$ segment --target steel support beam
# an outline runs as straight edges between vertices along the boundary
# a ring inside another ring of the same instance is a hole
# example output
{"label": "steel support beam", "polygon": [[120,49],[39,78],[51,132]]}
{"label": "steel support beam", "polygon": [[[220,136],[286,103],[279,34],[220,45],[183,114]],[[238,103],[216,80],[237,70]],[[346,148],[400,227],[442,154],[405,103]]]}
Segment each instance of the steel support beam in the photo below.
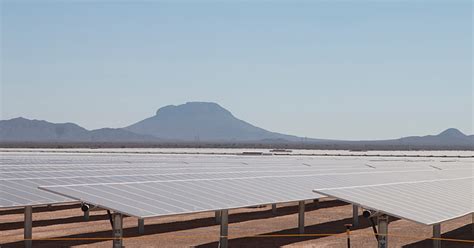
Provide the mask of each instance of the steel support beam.
{"label": "steel support beam", "polygon": [[219,247],[222,248],[227,248],[228,246],[228,210],[221,210],[220,213],[221,218],[220,219],[220,234]]}
{"label": "steel support beam", "polygon": [[32,206],[27,206],[25,207],[24,216],[24,238],[25,248],[31,248],[32,246]]}
{"label": "steel support beam", "polygon": [[377,219],[378,223],[378,232],[377,230],[378,236],[378,248],[388,248],[388,230],[389,218],[387,215],[381,214],[380,214]]}
{"label": "steel support beam", "polygon": [[215,221],[217,224],[221,223],[221,211],[215,211]]}
{"label": "steel support beam", "polygon": [[144,220],[143,218],[139,218],[138,221],[138,233],[140,234],[144,234]]}
{"label": "steel support beam", "polygon": [[277,205],[275,204],[270,205],[272,206],[272,212],[273,214],[277,214]]}
{"label": "steel support beam", "polygon": [[354,204],[352,205],[353,209],[353,221],[352,225],[353,227],[357,227],[359,224],[359,212],[358,214],[359,209],[358,205]]}
{"label": "steel support beam", "polygon": [[113,224],[113,248],[123,248],[123,219],[122,214],[118,213],[114,213],[112,214]]}
{"label": "steel support beam", "polygon": [[441,238],[441,226],[440,224],[436,224],[434,225],[433,226],[433,248],[441,248],[441,240],[438,239]]}
{"label": "steel support beam", "polygon": [[301,234],[305,233],[304,232],[305,223],[304,225],[305,214],[305,201],[299,201],[299,206],[298,221],[298,225],[299,233]]}

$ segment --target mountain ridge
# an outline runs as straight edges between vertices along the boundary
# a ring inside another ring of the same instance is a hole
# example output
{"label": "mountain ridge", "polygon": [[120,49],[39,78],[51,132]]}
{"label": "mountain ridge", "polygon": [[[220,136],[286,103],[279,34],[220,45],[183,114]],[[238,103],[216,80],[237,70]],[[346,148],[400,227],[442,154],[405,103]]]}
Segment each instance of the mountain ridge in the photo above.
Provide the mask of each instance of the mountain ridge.
{"label": "mountain ridge", "polygon": [[160,141],[157,138],[133,133],[122,129],[104,128],[92,130],[88,130],[76,124],[68,122],[66,123],[53,123],[42,120],[28,119],[21,117],[8,120],[0,120],[0,142],[119,142],[123,141],[128,142],[145,142]]}
{"label": "mountain ridge", "polygon": [[216,103],[208,102],[189,102],[179,105],[168,105],[158,109],[154,115],[123,128],[104,128],[92,130],[88,130],[74,123],[53,123],[42,120],[31,120],[21,117],[5,120],[0,120],[0,143],[18,142],[103,142],[118,143],[122,142],[139,143],[244,143],[276,144],[311,144],[325,147],[340,146],[353,146],[366,147],[370,146],[401,147],[413,147],[423,149],[423,147],[459,147],[469,149],[474,147],[474,135],[466,135],[457,129],[449,128],[435,135],[415,136],[402,137],[398,139],[380,140],[363,140],[355,141],[305,138],[270,131],[253,125],[236,117],[228,110]]}

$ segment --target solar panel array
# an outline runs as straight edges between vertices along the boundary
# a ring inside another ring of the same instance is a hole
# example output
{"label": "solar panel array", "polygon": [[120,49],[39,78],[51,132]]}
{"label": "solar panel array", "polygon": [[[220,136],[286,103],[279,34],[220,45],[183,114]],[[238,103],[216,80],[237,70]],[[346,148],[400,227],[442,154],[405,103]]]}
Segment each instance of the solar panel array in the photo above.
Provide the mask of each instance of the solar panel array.
{"label": "solar panel array", "polygon": [[285,156],[186,155],[97,153],[14,152],[0,152],[0,208],[4,208],[61,203],[75,201],[83,201],[132,216],[147,217],[236,208],[264,204],[305,200],[323,197],[311,191],[316,188],[351,187],[372,184],[408,182],[424,180],[454,179],[472,175],[473,165],[471,158],[439,158],[343,157]]}
{"label": "solar panel array", "polygon": [[90,149],[86,148],[56,149],[39,149],[17,148],[0,148],[0,152],[33,152],[38,153],[47,152],[64,153],[66,152],[70,154],[73,153],[103,153],[110,154],[112,153],[121,154],[125,153],[134,154],[208,154],[218,155],[219,154],[240,154],[246,152],[255,152],[285,154],[304,155],[331,155],[354,156],[398,156],[402,157],[413,156],[427,157],[432,156],[442,157],[446,156],[451,157],[473,157],[474,155],[473,151],[447,150],[443,151],[425,150],[399,151],[386,150],[382,151],[367,151],[335,150],[316,150],[308,149],[278,150],[266,149],[232,148],[147,148],[112,148]]}
{"label": "solar panel array", "polygon": [[[230,209],[264,204],[312,199],[321,197],[308,190],[322,185],[331,184],[350,186],[363,185],[370,181],[374,183],[389,181],[396,182],[409,182],[413,180],[431,180],[439,178],[460,178],[470,170],[448,170],[442,174],[438,171],[430,170],[416,170],[390,173],[386,171],[347,173],[339,175],[334,175],[338,179],[333,181],[327,179],[328,174],[312,174],[293,176],[276,176],[244,178],[179,180],[120,183],[114,183],[82,185],[47,186],[41,188],[64,195],[70,196],[78,200],[91,203],[129,215],[142,218],[225,209]],[[360,180],[349,180],[354,177]]]}
{"label": "solar panel array", "polygon": [[104,183],[117,182],[128,182],[158,180],[213,178],[253,177],[257,175],[282,174],[299,174],[318,169],[324,171],[339,170],[343,168],[351,168],[358,166],[346,161],[340,162],[341,166],[335,168],[331,165],[339,162],[335,160],[325,160],[324,166],[314,167],[314,161],[310,158],[303,159],[296,158],[276,160],[234,156],[204,156],[150,155],[88,154],[24,153],[2,153],[0,159],[0,208],[49,204],[72,201],[70,199],[36,189],[41,185]]}

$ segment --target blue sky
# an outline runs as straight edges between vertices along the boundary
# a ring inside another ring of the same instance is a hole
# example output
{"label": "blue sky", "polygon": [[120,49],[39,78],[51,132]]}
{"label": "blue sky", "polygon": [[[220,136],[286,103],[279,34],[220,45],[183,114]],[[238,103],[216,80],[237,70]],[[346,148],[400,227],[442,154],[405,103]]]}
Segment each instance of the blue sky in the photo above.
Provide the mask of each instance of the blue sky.
{"label": "blue sky", "polygon": [[239,118],[272,131],[317,138],[362,139],[377,139],[437,133],[449,127],[455,127],[466,133],[473,133],[472,36],[472,1],[152,1],[136,3],[124,1],[14,1],[2,0],[1,6],[1,120],[20,116],[57,122],[73,122],[89,129],[105,127],[123,127],[150,116],[160,107],[190,101],[211,101],[219,103]]}

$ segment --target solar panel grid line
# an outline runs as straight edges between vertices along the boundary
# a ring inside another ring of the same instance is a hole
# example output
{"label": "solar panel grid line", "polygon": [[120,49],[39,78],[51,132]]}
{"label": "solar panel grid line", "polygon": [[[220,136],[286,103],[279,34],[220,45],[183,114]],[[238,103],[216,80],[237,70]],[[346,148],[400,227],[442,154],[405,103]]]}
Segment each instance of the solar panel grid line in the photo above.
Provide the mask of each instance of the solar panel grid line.
{"label": "solar panel grid line", "polygon": [[[413,211],[413,214],[415,214],[426,217],[430,217],[430,215],[426,215],[423,211],[419,211],[425,206],[422,204],[420,204],[415,201],[412,201],[411,204],[411,208],[409,209],[417,209],[417,211]],[[383,198],[384,204],[390,205],[392,207],[396,207],[399,205],[399,201],[395,200],[392,200],[392,198],[388,197]],[[380,196],[377,195],[376,197],[375,195],[371,197],[366,198],[368,199],[374,202],[374,201],[378,201],[380,200]],[[354,197],[357,197],[358,193],[354,193]],[[406,210],[405,210],[405,212],[410,212]],[[409,197],[412,197],[410,194]]]}
{"label": "solar panel grid line", "polygon": [[[449,195],[447,194],[444,195],[445,199],[450,199],[450,201],[443,201],[442,204],[434,204],[430,206],[430,210],[425,211],[428,213],[436,213],[447,212],[451,211],[452,212],[458,212],[463,203],[459,204],[460,203],[454,204],[455,199],[457,198],[453,198],[454,194],[455,194],[453,190],[453,192],[449,192]],[[426,197],[422,194],[416,194],[420,196],[416,197],[421,200],[426,199]],[[464,198],[466,197],[465,193],[464,195],[459,196]],[[440,192],[438,190],[437,196],[440,196]],[[431,191],[434,189],[432,188],[429,190]],[[463,198],[459,198],[457,199],[462,199]],[[469,211],[472,211],[472,207],[471,210]]]}
{"label": "solar panel grid line", "polygon": [[[187,205],[190,203],[194,204],[193,206],[197,205],[201,205],[204,203],[196,201],[191,198],[186,198],[188,199],[185,199],[187,203],[184,204]],[[162,194],[152,192],[150,188],[149,191],[145,191],[148,193],[155,196],[160,197],[161,195]],[[175,196],[175,198],[179,198],[179,199],[183,198],[179,193],[181,192],[173,191]],[[160,188],[161,189],[154,189],[163,192],[164,190]],[[211,202],[214,200],[210,199],[209,198],[209,202]],[[209,207],[212,205],[203,204]],[[137,190],[141,190],[142,192],[145,190],[138,189],[137,187]],[[167,198],[169,197],[164,197]],[[184,202],[184,199],[183,200]]]}
{"label": "solar panel grid line", "polygon": [[1,165],[0,168],[9,169],[37,169],[48,170],[46,169],[55,170],[61,168],[67,168],[71,170],[94,168],[127,168],[131,167],[136,168],[182,168],[217,168],[221,167],[236,168],[266,167],[275,167],[275,168],[296,166],[317,167],[324,167],[328,168],[335,167],[342,168],[359,166],[365,163],[336,164],[328,163],[323,163],[310,165],[308,164],[297,162],[289,162],[284,164],[268,163],[251,163],[244,165],[237,164],[215,163],[214,164],[208,163],[190,163],[185,165],[181,165],[170,163],[148,164],[144,164],[136,163],[124,165],[116,163],[117,164],[112,164],[102,165],[98,164],[76,165],[57,165],[53,166],[37,165]]}
{"label": "solar panel grid line", "polygon": [[[344,199],[344,201],[349,203],[358,205],[366,209],[373,209],[384,213],[394,217],[402,219],[406,219],[405,215],[401,215],[393,214],[392,212],[388,211],[382,211],[379,209],[374,209],[371,205],[367,205],[360,203],[356,201],[351,201]],[[405,213],[410,213],[419,215],[426,218],[430,217],[422,214],[416,211],[412,211],[412,209],[407,209],[409,210],[405,210]],[[415,220],[411,220],[421,224],[426,224],[426,223]],[[377,199],[375,198],[367,198],[368,200],[372,200],[373,201]],[[357,197],[357,193],[353,193],[355,197],[356,195]],[[388,196],[385,200],[389,199],[389,197]],[[335,196],[333,196],[337,198],[339,197]]]}
{"label": "solar panel grid line", "polygon": [[14,195],[27,195],[31,197],[29,198],[24,198],[26,199],[39,198],[39,200],[48,201],[52,201],[56,199],[52,198],[47,197],[47,196],[35,194],[31,192],[24,190],[22,190],[17,187],[12,187],[8,185],[3,184],[2,187],[4,189],[10,189],[9,192],[22,192]]}
{"label": "solar panel grid line", "polygon": [[[230,203],[236,203],[234,204],[226,205],[222,205],[222,202],[228,202],[229,204],[229,200],[227,196],[232,193],[233,193],[234,188],[232,187],[226,187],[227,192],[218,192],[222,195],[221,197],[223,198],[215,203],[219,204],[223,208],[230,209],[254,205],[258,203],[261,204],[270,204],[276,202],[274,201],[270,201],[264,202],[266,201],[259,200],[256,202],[253,201],[247,202],[244,205],[233,202],[235,201],[230,201]],[[203,209],[195,210],[197,209],[190,210],[188,211],[199,212],[212,211],[216,210],[221,209],[220,207],[216,208],[207,209]],[[165,215],[162,213],[155,213],[154,215],[146,216],[140,216],[145,218],[160,215]],[[315,194],[307,194],[310,196],[305,198],[306,199],[313,199],[315,198]],[[195,185],[191,185],[187,187],[190,189],[196,188]],[[302,197],[297,197],[297,199],[291,199],[292,201],[295,200],[300,200],[301,198]],[[195,182],[190,182],[188,183],[192,184]],[[182,184],[178,184],[174,186],[178,186]],[[213,198],[217,197],[214,194]],[[142,185],[136,185],[137,187]],[[271,187],[268,184],[267,187]],[[194,195],[188,195],[191,197]],[[284,199],[282,200],[286,200],[288,199]],[[183,212],[181,213],[185,213],[187,212]],[[82,186],[77,186],[80,187]],[[172,189],[175,190],[177,189]],[[281,201],[284,202],[286,201]]]}
{"label": "solar panel grid line", "polygon": [[[121,169],[142,168],[178,168],[172,164],[148,165],[144,166],[139,164],[136,165],[132,166],[129,165],[125,166],[118,165],[98,166],[97,165],[93,166],[82,167],[74,166],[49,167],[47,168],[39,166],[35,167],[31,166],[27,166],[19,168],[10,168],[6,166],[0,167],[3,170],[7,169],[18,170],[20,169],[27,173],[26,169],[32,168],[35,171],[41,170],[42,171],[57,171],[59,167],[66,171],[72,171],[76,170],[81,171],[90,169],[97,170],[107,170],[119,168]],[[279,168],[283,168],[291,166],[299,167],[303,167],[303,164],[294,165],[296,164],[288,165],[275,165],[273,164],[269,165],[265,165],[253,164],[246,166],[235,166],[223,165],[217,164],[219,165],[210,166],[192,165],[177,167],[186,169],[191,168],[243,168],[264,167]],[[315,167],[322,168],[353,168],[361,165],[359,164],[353,164],[349,165],[330,165],[320,166],[322,165],[305,166],[307,168],[311,168]],[[428,166],[432,164],[425,164],[418,163],[411,165],[411,167],[418,166]],[[472,166],[471,163],[457,163],[456,167],[457,166]],[[433,163],[433,165],[446,166],[444,163]],[[370,165],[378,167],[380,163],[369,163]],[[394,166],[396,165],[387,164],[385,163],[381,166]],[[8,173],[8,171],[2,171],[1,173]],[[400,163],[396,166],[402,166]],[[410,165],[404,165],[407,167]],[[446,165],[449,166],[453,165]]]}
{"label": "solar panel grid line", "polygon": [[[120,184],[132,184],[160,182],[174,182],[195,181],[205,181],[212,180],[210,181],[223,180],[230,180],[249,179],[253,179],[274,178],[278,178],[299,177],[306,177],[317,176],[321,174],[307,174],[303,175],[294,175],[272,176],[251,176],[247,177],[227,178],[197,178],[191,179],[187,178],[183,179],[176,179],[162,180],[140,181],[117,182],[107,183],[94,183],[88,184],[92,186],[111,184],[115,185]],[[84,183],[80,183],[76,184],[59,184],[62,186],[74,186],[81,185]],[[192,173],[188,175],[193,175]],[[168,176],[170,175],[166,175],[164,176]],[[351,174],[353,173],[348,173]],[[87,178],[89,177],[84,177]]]}
{"label": "solar panel grid line", "polygon": [[7,167],[16,168],[29,167],[34,168],[49,167],[53,168],[62,167],[66,165],[70,167],[75,167],[100,166],[104,167],[109,166],[119,166],[124,167],[132,165],[142,166],[152,166],[171,165],[185,167],[200,166],[205,165],[210,167],[214,167],[223,165],[226,166],[241,167],[258,165],[285,166],[290,166],[295,164],[309,166],[318,166],[322,164],[329,166],[346,166],[356,164],[361,164],[365,161],[356,162],[356,161],[349,163],[319,162],[318,164],[302,161],[273,162],[269,163],[270,162],[261,163],[263,162],[249,162],[244,164],[228,162],[229,163],[217,162],[190,162],[185,164],[175,163],[171,161],[163,162],[149,162],[145,163],[137,162],[126,163],[126,164],[118,162],[102,164],[96,161],[90,163],[84,164],[78,164],[73,162],[52,164],[51,163],[37,164],[30,164],[26,163],[16,164],[4,164],[0,165],[0,167]]}
{"label": "solar panel grid line", "polygon": [[[271,193],[262,188],[258,189],[258,190],[260,194],[258,194],[254,192],[254,188],[250,186],[245,184],[235,183],[235,181],[227,181],[223,183],[232,188],[236,188],[239,187],[239,190],[243,190],[246,192],[244,193],[243,193],[236,191],[234,193],[243,198],[243,197],[250,198],[249,200],[253,202],[261,200],[266,199],[266,193]],[[202,188],[203,191],[207,189],[211,189],[213,193],[220,193],[220,189],[214,190],[212,189],[212,185],[210,185],[209,181],[205,181],[205,182],[198,184],[194,184],[199,186],[198,187]],[[222,184],[222,182],[218,182],[218,184]]]}
{"label": "solar panel grid line", "polygon": [[[21,199],[25,201],[30,200],[26,198],[24,198],[15,194],[11,194],[10,192],[5,191],[0,188],[0,193],[1,191],[4,195],[8,195],[11,197],[7,199],[12,199],[16,198]],[[15,201],[15,203],[22,202],[20,201],[22,200],[18,201],[19,200]],[[7,200],[6,198],[5,200]]]}
{"label": "solar panel grid line", "polygon": [[[134,211],[130,211],[134,209],[144,214],[149,214],[153,213],[140,208],[130,205],[112,200],[105,197],[98,197],[88,193],[80,191],[70,188],[64,191],[66,192],[64,193],[57,192],[51,191],[46,187],[41,189],[51,193],[58,194],[72,199],[75,201],[82,202],[101,208],[110,210],[115,212],[119,212],[129,216],[133,216],[138,217],[133,214],[129,214]],[[80,197],[71,197],[71,195],[75,195],[74,192],[80,195],[84,195],[88,197],[88,200],[84,200],[84,198],[79,196]],[[112,207],[108,206],[112,204]],[[120,208],[120,210],[117,209]]]}
{"label": "solar panel grid line", "polygon": [[[220,196],[220,192],[219,190],[215,190],[212,188],[207,188],[202,185],[201,185],[195,184],[197,185],[193,185],[192,191],[199,193],[201,197],[205,196],[206,200],[211,201],[209,202],[214,202],[214,204],[218,204],[224,201],[229,201],[233,203],[236,203],[240,201],[243,195],[238,193],[229,196],[223,197],[218,197]],[[188,198],[190,198],[189,195],[190,195],[190,191],[183,191],[177,188],[175,188],[165,184],[161,184],[160,186],[161,186],[169,188],[170,192],[177,192],[177,194],[183,197],[187,195]],[[150,190],[153,190],[153,188],[146,184],[142,185],[139,186],[141,186],[150,188]],[[256,198],[252,199],[256,201]],[[248,194],[247,197],[249,197]]]}
{"label": "solar panel grid line", "polygon": [[[153,212],[150,212],[141,208],[140,208],[126,204],[124,204],[120,203],[115,200],[110,199],[109,197],[104,197],[103,195],[99,198],[104,201],[108,201],[112,202],[112,205],[115,204],[119,206],[122,205],[126,206],[126,208],[131,208],[139,210],[141,212],[145,213],[149,213],[151,214]],[[133,211],[127,211],[122,209],[124,208],[120,208],[120,210],[118,210],[112,209],[115,211],[120,212],[127,215],[132,216],[139,217],[143,215],[138,214],[137,216],[136,212],[134,215]],[[173,213],[168,210],[161,208],[155,207],[157,206],[152,206],[152,208],[156,209],[160,209],[160,210],[162,213],[162,215],[168,215],[168,213]],[[88,202],[91,204],[96,204],[97,201],[93,201],[95,202]],[[108,208],[99,204],[99,205],[96,206],[103,206],[101,207]],[[83,193],[87,195],[87,193],[81,191],[81,193]],[[77,200],[82,200],[81,198],[77,198]]]}
{"label": "solar panel grid line", "polygon": [[[123,202],[129,202],[132,200],[129,198],[127,198],[120,194],[110,192],[110,190],[117,190],[113,188],[111,188],[107,191],[99,189],[94,188],[95,192],[96,191],[102,192],[101,196],[105,196],[105,199],[107,199],[114,202],[119,202],[123,204]],[[138,203],[142,205],[148,206],[153,209],[158,209],[161,211],[167,211],[163,208],[161,208],[155,205],[150,205],[141,201]],[[91,187],[87,185],[82,185],[86,193],[87,189],[91,189]],[[145,209],[137,207],[134,207],[134,208],[146,211]],[[164,205],[168,205],[166,203],[162,202],[160,202],[160,204]],[[124,199],[120,202],[119,199]],[[126,204],[127,206],[131,206],[132,205]],[[129,192],[126,193],[129,194]]]}
{"label": "solar panel grid line", "polygon": [[[281,173],[286,172],[284,173],[297,172],[313,172],[316,170],[283,170],[273,171],[261,170],[255,169],[257,170],[240,171],[236,172],[232,171],[210,172],[191,172],[181,173],[183,172],[177,173],[157,173],[135,174],[131,174],[136,176],[140,176],[163,175],[191,175],[189,174],[196,175],[219,175],[235,173],[258,173],[273,172],[273,173],[277,172]],[[0,181],[15,180],[26,180],[37,179],[60,178],[84,178],[86,177],[91,178],[114,177],[119,175],[89,175],[73,176],[67,175],[69,176],[57,177],[59,176],[36,177],[29,177],[25,178],[17,177],[5,178],[1,178]]]}
{"label": "solar panel grid line", "polygon": [[[166,168],[164,167],[172,168],[177,166],[171,163],[163,163],[158,165],[145,165],[137,164],[132,167],[135,168],[155,168],[159,167]],[[216,164],[212,166],[206,166],[209,168],[223,167],[232,168],[236,168],[258,166],[263,167],[263,164],[252,164],[245,166],[232,166],[226,165]],[[358,165],[357,163],[349,165],[342,165],[326,164],[327,167],[338,167],[342,168],[349,167],[354,167]],[[115,165],[99,166],[102,168],[115,168],[117,167],[122,168],[126,168],[131,166],[129,165],[119,165],[115,164]],[[285,167],[290,166],[290,164],[282,164],[278,165],[272,164],[264,164],[268,167]],[[204,166],[193,164],[189,164],[186,166],[182,166],[179,168],[185,168],[202,167]],[[45,168],[45,166],[24,166],[20,168],[33,168],[38,169]],[[83,170],[84,167],[74,166],[68,166],[67,168],[72,168],[69,170],[77,170],[76,168]],[[410,166],[417,165],[417,166],[430,165],[427,163],[414,163]],[[465,162],[467,163],[456,163],[459,165],[472,166],[472,163]],[[52,170],[56,170],[60,166],[53,167],[47,166]],[[382,163],[370,163],[369,164],[377,166]],[[0,166],[0,168],[7,169],[7,166]],[[386,166],[390,166],[390,164],[383,163]],[[318,167],[323,167],[320,165],[312,165]],[[441,165],[445,163],[443,163],[435,163]],[[63,164],[60,168],[65,168]],[[89,166],[85,168],[92,168],[92,166]],[[97,164],[93,167],[97,168]],[[292,165],[296,164],[291,164]]]}
{"label": "solar panel grid line", "polygon": [[[223,197],[218,194],[221,192],[217,192],[210,190],[201,190],[203,189],[199,185],[195,185],[187,191],[181,189],[177,187],[173,187],[169,185],[164,184],[159,186],[170,189],[169,190],[169,192],[175,192],[182,197],[187,198],[193,198],[189,195],[198,194],[200,195],[198,196],[207,202],[211,202],[215,205],[218,205],[223,203],[224,202],[231,202],[229,203],[234,204],[238,203],[240,195],[236,194],[237,195],[232,195],[228,197]],[[142,186],[147,187],[151,189],[152,191],[152,187],[148,186],[146,184]]]}
{"label": "solar panel grid line", "polygon": [[[300,183],[293,183],[292,180],[287,180],[286,182],[285,180],[285,185],[279,184],[273,184],[274,188],[276,189],[280,189],[279,193],[280,192],[285,192],[294,188],[301,188],[301,190],[304,190]],[[273,193],[274,195],[275,191],[275,189],[268,193],[270,194]],[[298,181],[300,181],[299,179]]]}
{"label": "solar panel grid line", "polygon": [[[0,206],[6,205],[11,206],[17,206],[19,203],[3,198],[0,198]],[[2,192],[1,189],[0,192]]]}
{"label": "solar panel grid line", "polygon": [[[133,167],[135,168],[119,169],[114,168],[106,169],[82,170],[41,170],[23,171],[17,172],[19,171],[7,172],[0,172],[0,175],[9,175],[13,174],[17,175],[31,173],[38,173],[36,174],[43,173],[52,172],[56,173],[77,172],[85,173],[86,172],[97,172],[120,171],[129,171],[144,170],[142,171],[149,170],[156,170],[160,169],[165,170],[177,170],[181,171],[182,170],[197,169],[201,170],[210,169],[218,170],[243,169],[242,167],[203,167],[195,168],[197,167],[189,168],[177,168],[169,167],[165,168],[157,167],[149,167],[145,168],[141,167]],[[340,168],[320,167],[312,169],[307,169],[307,167],[296,167],[292,169],[286,169],[287,171],[296,170],[305,170],[310,171],[317,170],[321,171],[330,170],[344,170],[348,168],[357,169],[365,169],[363,168],[357,168],[357,166],[352,166],[350,167]],[[273,167],[267,166],[269,167],[258,167],[253,170],[263,170],[263,168],[272,169],[277,169],[281,170],[280,167]]]}
{"label": "solar panel grid line", "polygon": [[[270,204],[276,202],[284,202],[286,201],[279,200],[275,201],[275,200],[268,201],[266,202],[261,200],[257,202],[247,202],[243,204],[227,205],[222,205],[222,202],[220,202],[220,207],[216,207],[208,209],[201,209],[198,211],[194,211],[196,212],[200,212],[213,211],[221,209],[231,209],[245,207],[257,205]],[[152,216],[146,216],[149,217],[154,217]],[[231,192],[226,192],[229,193]]]}
{"label": "solar panel grid line", "polygon": [[[256,200],[254,201],[272,201],[271,198],[276,198],[280,199],[283,195],[279,192],[283,192],[281,190],[281,185],[276,183],[272,183],[273,187],[269,188],[265,187],[268,185],[267,180],[263,179],[255,182],[255,185],[251,185],[236,183],[239,181],[233,181],[228,184],[232,187],[229,188],[236,188],[240,187],[245,190],[245,194],[249,194],[247,193],[250,192],[255,196],[256,196]],[[286,193],[284,194],[293,194],[295,193],[291,191],[291,187],[286,187],[284,192]],[[258,194],[254,192],[254,191],[256,187],[260,187],[258,189]],[[219,184],[223,184],[227,182],[218,182]],[[264,185],[266,186],[261,186]]]}
{"label": "solar panel grid line", "polygon": [[[67,168],[67,170],[82,170],[91,168],[96,169],[119,168],[179,168],[241,168],[264,167],[269,167],[276,168],[296,166],[303,166],[299,163],[275,164],[271,163],[267,164],[259,164],[239,165],[218,163],[214,164],[187,164],[182,166],[171,163],[151,164],[145,164],[135,163],[131,165],[130,164],[124,165],[117,164],[105,165],[89,165],[71,166],[59,165],[51,167],[52,166],[4,166],[0,166],[0,168],[22,169],[26,169],[31,168],[36,170],[40,169],[44,171],[48,170],[56,170],[60,168]],[[354,163],[355,164],[336,166],[341,168],[348,167],[353,167],[358,165]],[[325,164],[326,168],[334,167],[336,165]]]}
{"label": "solar panel grid line", "polygon": [[[458,211],[460,204],[462,205],[462,202],[456,202],[450,201],[451,202],[446,202],[441,206],[436,205],[432,206],[432,211],[436,212],[441,211],[449,211],[453,212],[454,211]],[[433,185],[431,190],[439,192],[437,193],[439,197],[439,198],[446,199],[447,199],[449,193],[449,197],[455,199],[459,199],[464,196],[464,194],[460,194],[459,191],[453,191],[448,193],[444,193],[440,188],[435,185]],[[422,199],[426,199],[425,195],[420,194],[422,195],[416,196]]]}
{"label": "solar panel grid line", "polygon": [[[218,205],[226,202],[230,204],[237,204],[242,197],[242,194],[236,194],[224,197],[220,193],[222,192],[209,189],[204,189],[199,185],[195,185],[187,191],[182,190],[176,187],[173,187],[169,185],[163,184],[159,186],[164,188],[168,188],[170,192],[177,192],[181,197],[186,198],[192,198],[191,196],[194,194],[199,194],[199,197],[206,201],[211,202],[215,205]],[[152,191],[152,188],[145,184],[146,185],[139,185],[143,187],[149,187]]]}
{"label": "solar panel grid line", "polygon": [[[230,202],[230,204],[237,204],[245,197],[250,198],[251,201],[259,201],[258,195],[256,198],[255,194],[244,194],[239,192],[235,192],[235,194],[228,195],[222,196],[222,187],[218,187],[218,189],[214,189],[215,185],[206,185],[209,187],[205,187],[205,181],[204,183],[194,184],[192,186],[192,190],[201,195],[205,195],[210,197],[205,197],[207,198],[214,199],[215,204],[221,204],[224,202]],[[187,191],[180,190],[182,193],[189,194]],[[177,188],[170,187],[170,190],[174,191]],[[191,181],[187,181],[183,185],[187,184]],[[230,183],[224,186],[229,186],[232,184]],[[220,183],[216,183],[216,185],[218,184]],[[148,185],[143,185],[146,186]],[[163,185],[166,186],[168,185]],[[242,189],[244,188],[239,188]]]}
{"label": "solar panel grid line", "polygon": [[[169,198],[168,197],[166,201],[161,201],[158,199],[147,196],[147,195],[151,195],[150,192],[145,192],[145,194],[140,194],[133,192],[136,190],[131,187],[129,187],[126,185],[124,186],[130,190],[118,189],[112,189],[118,191],[117,193],[121,192],[126,193],[133,196],[138,196],[140,199],[140,204],[143,204],[147,205],[161,209],[162,208],[156,207],[156,203],[160,202],[160,204],[169,206],[178,209],[182,209],[180,210],[186,211],[185,205],[186,206],[192,207],[192,206],[184,202],[177,200],[173,198]],[[161,196],[160,198],[167,198],[162,196]],[[109,191],[111,190],[107,191],[105,192],[111,192]],[[175,203],[177,204],[172,204]]]}

